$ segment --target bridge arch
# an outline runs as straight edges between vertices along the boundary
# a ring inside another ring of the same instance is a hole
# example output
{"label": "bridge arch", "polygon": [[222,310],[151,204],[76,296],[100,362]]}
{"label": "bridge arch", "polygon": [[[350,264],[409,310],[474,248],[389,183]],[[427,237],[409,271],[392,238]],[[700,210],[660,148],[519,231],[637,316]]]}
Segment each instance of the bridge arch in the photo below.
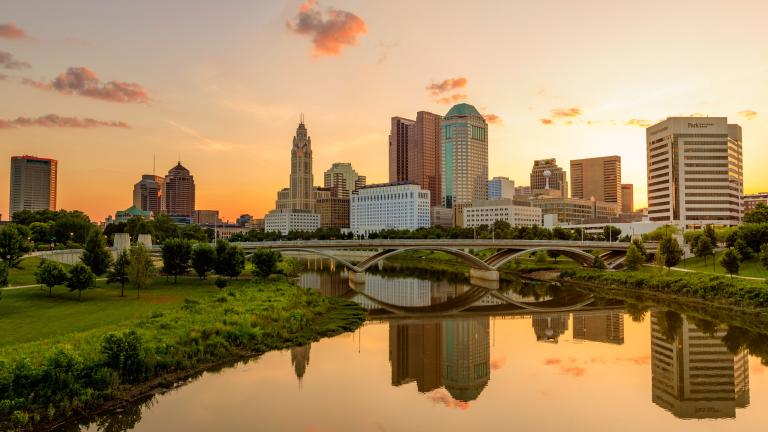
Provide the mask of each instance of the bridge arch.
{"label": "bridge arch", "polygon": [[495,271],[496,269],[484,261],[467,252],[457,248],[446,247],[442,246],[428,246],[414,246],[395,249],[385,249],[373,255],[358,263],[358,268],[363,271],[380,261],[406,251],[414,250],[435,251],[445,252],[461,260],[473,268],[482,270]]}
{"label": "bridge arch", "polygon": [[486,263],[496,270],[508,262],[520,257],[541,251],[555,251],[585,266],[592,265],[595,256],[579,249],[572,248],[551,246],[542,246],[523,250],[515,249],[506,249],[496,253],[487,259]]}

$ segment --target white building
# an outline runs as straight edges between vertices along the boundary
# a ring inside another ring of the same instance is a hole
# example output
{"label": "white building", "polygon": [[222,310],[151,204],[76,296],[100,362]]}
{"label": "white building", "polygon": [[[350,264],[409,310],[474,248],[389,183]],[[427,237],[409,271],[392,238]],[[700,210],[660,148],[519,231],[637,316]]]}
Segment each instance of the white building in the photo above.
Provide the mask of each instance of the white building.
{"label": "white building", "polygon": [[280,210],[271,210],[265,217],[265,232],[278,231],[285,235],[292,231],[314,231],[320,227],[320,215],[307,210],[289,209],[284,209]]}
{"label": "white building", "polygon": [[541,208],[531,206],[515,205],[511,199],[500,199],[496,200],[490,200],[474,201],[471,207],[464,207],[463,218],[463,226],[468,228],[477,227],[481,225],[491,225],[497,221],[506,221],[512,226],[524,226],[529,227],[542,225],[542,212]]}
{"label": "white building", "polygon": [[742,218],[741,197],[743,193],[743,165],[741,127],[735,124],[729,124],[726,117],[672,117],[647,129],[648,213],[650,221],[671,223],[684,227],[696,227],[708,224],[719,225],[738,225]]}
{"label": "white building", "polygon": [[509,198],[510,199],[514,197],[515,193],[515,183],[507,177],[498,177],[498,176],[488,181],[488,200]]}
{"label": "white building", "polygon": [[383,184],[366,186],[354,192],[350,199],[350,229],[356,235],[367,236],[371,233],[389,229],[406,229],[411,230],[430,226],[430,191],[422,189],[419,185],[408,183],[389,183]]}

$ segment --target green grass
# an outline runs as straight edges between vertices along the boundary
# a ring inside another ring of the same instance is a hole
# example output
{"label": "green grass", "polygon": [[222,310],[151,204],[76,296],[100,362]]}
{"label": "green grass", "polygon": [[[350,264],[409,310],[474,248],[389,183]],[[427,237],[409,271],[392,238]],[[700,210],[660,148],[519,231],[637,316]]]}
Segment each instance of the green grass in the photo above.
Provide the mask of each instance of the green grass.
{"label": "green grass", "polygon": [[[724,251],[719,251],[716,257],[716,263],[713,270],[712,256],[706,259],[706,265],[704,258],[690,258],[685,260],[685,263],[682,262],[675,267],[683,269],[692,270],[704,273],[728,275],[719,263],[719,261]],[[752,259],[742,262],[739,274],[741,276],[761,278],[768,278],[768,270],[762,265],[757,257],[753,257]]]}
{"label": "green grass", "polygon": [[[42,259],[37,257],[33,257],[22,260],[20,264],[20,268],[12,268],[9,272],[9,286],[20,286],[36,284],[35,276],[35,272],[39,265]],[[65,265],[63,266],[68,269],[71,266]]]}
{"label": "green grass", "polygon": [[[97,282],[96,287],[83,292],[82,301],[78,301],[77,292],[71,293],[63,286],[53,287],[53,297],[49,297],[47,288],[27,288],[4,290],[0,302],[0,347],[15,344],[63,336],[71,333],[87,331],[131,320],[153,311],[171,308],[181,304],[185,298],[198,299],[218,293],[219,289],[214,286],[211,278],[205,281],[194,278],[181,278],[176,285],[168,281],[163,277],[158,277],[154,283],[140,294],[140,299],[136,299],[136,292],[126,285],[126,297],[120,297],[120,284],[108,284],[102,281]],[[241,286],[247,282],[243,281],[231,281],[232,286]]]}

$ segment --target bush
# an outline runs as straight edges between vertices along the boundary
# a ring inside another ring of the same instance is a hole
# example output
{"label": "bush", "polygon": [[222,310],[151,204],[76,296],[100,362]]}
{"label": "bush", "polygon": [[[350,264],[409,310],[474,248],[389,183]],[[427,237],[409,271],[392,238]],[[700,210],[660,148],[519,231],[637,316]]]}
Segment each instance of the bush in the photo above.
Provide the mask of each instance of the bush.
{"label": "bush", "polygon": [[252,272],[254,276],[263,277],[269,276],[271,274],[276,272],[277,266],[281,259],[281,254],[273,249],[260,248],[255,250],[251,256],[251,263],[253,264],[253,268]]}
{"label": "bush", "polygon": [[228,283],[227,279],[226,279],[222,277],[218,277],[215,281],[215,286],[219,288],[220,289],[227,287]]}
{"label": "bush", "polygon": [[117,372],[123,382],[128,383],[134,383],[144,378],[145,374],[145,365],[142,341],[139,335],[135,331],[132,330],[121,333],[123,334],[113,333],[105,335],[102,341],[100,351],[104,358],[104,365]]}

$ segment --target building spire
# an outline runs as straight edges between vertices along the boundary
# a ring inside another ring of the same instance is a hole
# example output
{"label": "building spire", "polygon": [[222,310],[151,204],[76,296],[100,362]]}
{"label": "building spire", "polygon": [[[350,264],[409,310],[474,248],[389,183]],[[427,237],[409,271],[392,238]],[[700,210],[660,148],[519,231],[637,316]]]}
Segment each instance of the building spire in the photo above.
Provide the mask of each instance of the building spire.
{"label": "building spire", "polygon": [[304,124],[304,116],[303,111],[300,115],[300,124]]}

